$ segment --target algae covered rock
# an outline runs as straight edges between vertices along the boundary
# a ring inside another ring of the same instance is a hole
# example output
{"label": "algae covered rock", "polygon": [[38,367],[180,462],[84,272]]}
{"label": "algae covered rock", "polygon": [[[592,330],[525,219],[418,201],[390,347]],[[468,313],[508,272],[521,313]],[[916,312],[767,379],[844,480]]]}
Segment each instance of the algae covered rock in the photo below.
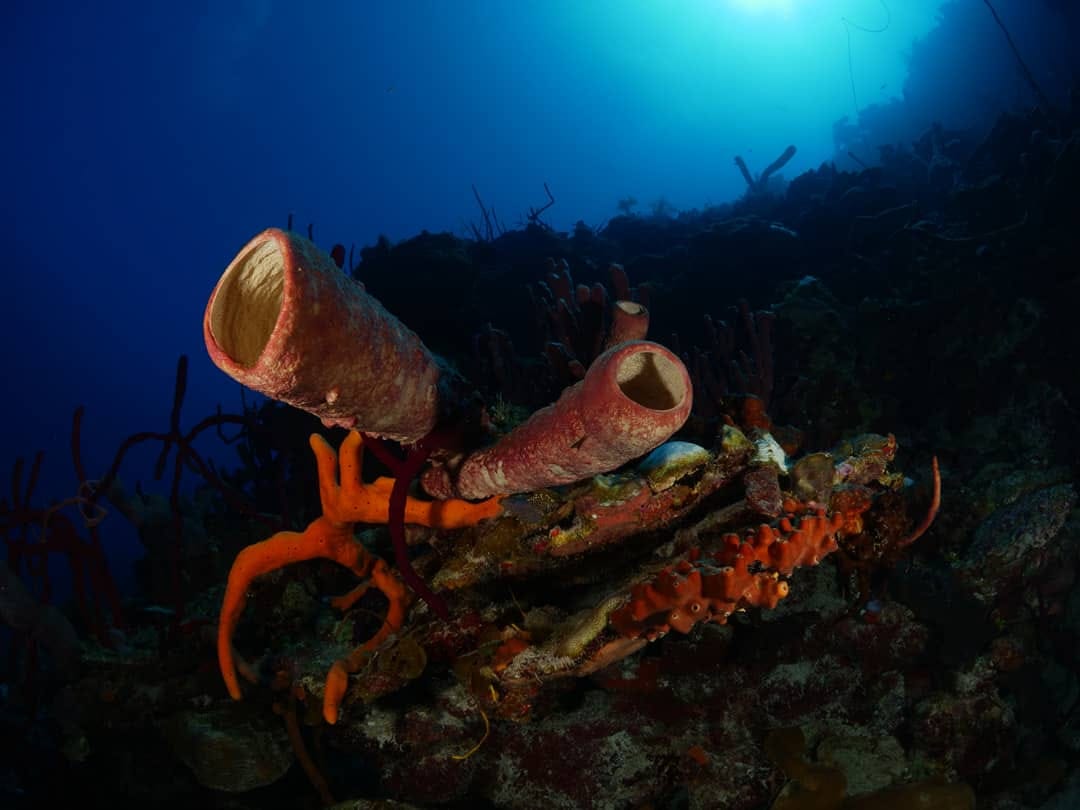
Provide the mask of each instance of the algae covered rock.
{"label": "algae covered rock", "polygon": [[205,787],[228,792],[244,792],[271,784],[284,775],[293,762],[293,754],[283,724],[270,713],[244,712],[241,707],[228,706],[216,709],[180,711],[161,723],[163,735],[175,754],[190,768],[198,782]]}

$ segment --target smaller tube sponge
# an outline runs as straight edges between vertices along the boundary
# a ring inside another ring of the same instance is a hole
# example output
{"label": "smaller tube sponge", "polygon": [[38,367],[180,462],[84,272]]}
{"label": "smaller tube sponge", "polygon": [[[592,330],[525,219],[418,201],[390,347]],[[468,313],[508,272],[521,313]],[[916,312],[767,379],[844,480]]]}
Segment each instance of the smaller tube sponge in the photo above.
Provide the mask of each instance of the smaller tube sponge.
{"label": "smaller tube sponge", "polygon": [[647,341],[630,341],[614,346],[596,358],[581,381],[566,389],[556,402],[541,409],[493,445],[473,453],[457,466],[432,467],[422,479],[425,490],[437,497],[485,498],[492,495],[519,493],[569,483],[615,469],[662,444],[685,423],[692,405],[692,386],[686,368],[678,357],[661,345]]}
{"label": "smaller tube sponge", "polygon": [[644,340],[647,335],[650,317],[647,308],[637,302],[625,300],[620,300],[615,302],[612,308],[612,321],[606,341],[605,348],[610,348],[624,342],[635,340]]}

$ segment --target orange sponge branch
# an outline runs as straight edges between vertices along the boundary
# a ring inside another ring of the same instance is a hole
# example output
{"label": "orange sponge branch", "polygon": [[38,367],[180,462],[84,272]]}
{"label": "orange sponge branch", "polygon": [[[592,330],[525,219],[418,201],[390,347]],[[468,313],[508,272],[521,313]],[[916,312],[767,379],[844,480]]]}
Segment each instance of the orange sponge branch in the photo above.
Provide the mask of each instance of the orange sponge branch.
{"label": "orange sponge branch", "polygon": [[[373,484],[364,484],[361,479],[363,440],[358,432],[352,431],[345,438],[337,455],[321,435],[313,434],[310,443],[317,462],[323,515],[341,523],[386,524],[390,511],[390,496],[396,479],[381,476]],[[436,500],[429,501],[407,496],[405,503],[404,523],[443,529],[455,529],[471,526],[484,519],[497,516],[501,512],[500,496],[475,503],[458,499]],[[340,483],[336,478],[340,467]]]}
{"label": "orange sponge branch", "polygon": [[279,532],[266,540],[246,547],[237,557],[230,571],[218,625],[217,649],[220,669],[230,695],[238,701],[241,697],[232,644],[232,637],[247,602],[247,593],[253,581],[258,577],[289,564],[319,558],[332,560],[347,568],[360,578],[367,576],[375,560],[353,537],[351,531],[323,516],[312,522],[303,533],[287,531]]}
{"label": "orange sponge branch", "polygon": [[[230,695],[235,699],[242,698],[232,639],[247,602],[247,592],[256,578],[292,563],[316,559],[332,560],[366,581],[352,595],[356,596],[371,585],[384,593],[390,604],[379,631],[347,658],[335,663],[328,678],[323,712],[328,722],[334,722],[347,685],[348,673],[357,671],[365,653],[374,649],[404,624],[410,599],[409,592],[385,562],[369,553],[352,535],[355,523],[386,523],[390,514],[390,499],[395,480],[382,477],[372,484],[364,484],[361,479],[363,440],[359,433],[350,432],[337,454],[321,436],[312,435],[309,442],[317,462],[322,514],[302,532],[282,531],[261,542],[246,547],[238,554],[229,574],[219,620],[217,646],[220,670]],[[405,522],[448,530],[465,527],[499,514],[499,497],[476,503],[459,500],[422,501],[408,496],[405,505]],[[356,599],[338,601],[340,607],[346,607]]]}

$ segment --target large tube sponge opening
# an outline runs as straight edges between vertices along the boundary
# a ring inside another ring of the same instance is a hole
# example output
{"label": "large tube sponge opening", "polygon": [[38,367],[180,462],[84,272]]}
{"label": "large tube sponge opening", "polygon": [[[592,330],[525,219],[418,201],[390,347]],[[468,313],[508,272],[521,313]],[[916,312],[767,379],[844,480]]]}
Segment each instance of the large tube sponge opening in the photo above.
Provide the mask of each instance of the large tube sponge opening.
{"label": "large tube sponge opening", "polygon": [[249,250],[234,260],[221,279],[209,313],[210,327],[217,345],[235,362],[244,367],[251,367],[256,363],[264,350],[277,323],[283,306],[285,282],[285,263],[278,239],[268,238],[252,245]]}

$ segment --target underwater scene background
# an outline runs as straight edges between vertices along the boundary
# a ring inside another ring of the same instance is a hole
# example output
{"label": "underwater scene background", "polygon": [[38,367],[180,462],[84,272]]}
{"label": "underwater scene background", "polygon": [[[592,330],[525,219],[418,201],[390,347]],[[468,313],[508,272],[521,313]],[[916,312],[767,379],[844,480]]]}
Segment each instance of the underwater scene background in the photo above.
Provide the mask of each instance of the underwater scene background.
{"label": "underwater scene background", "polygon": [[0,56],[6,103],[2,172],[6,297],[0,329],[5,375],[0,421],[0,805],[255,808],[1039,808],[1080,808],[1080,512],[1077,508],[1080,272],[1080,6],[1070,0],[755,0],[321,3],[239,0],[220,4],[18,2],[9,9]]}

